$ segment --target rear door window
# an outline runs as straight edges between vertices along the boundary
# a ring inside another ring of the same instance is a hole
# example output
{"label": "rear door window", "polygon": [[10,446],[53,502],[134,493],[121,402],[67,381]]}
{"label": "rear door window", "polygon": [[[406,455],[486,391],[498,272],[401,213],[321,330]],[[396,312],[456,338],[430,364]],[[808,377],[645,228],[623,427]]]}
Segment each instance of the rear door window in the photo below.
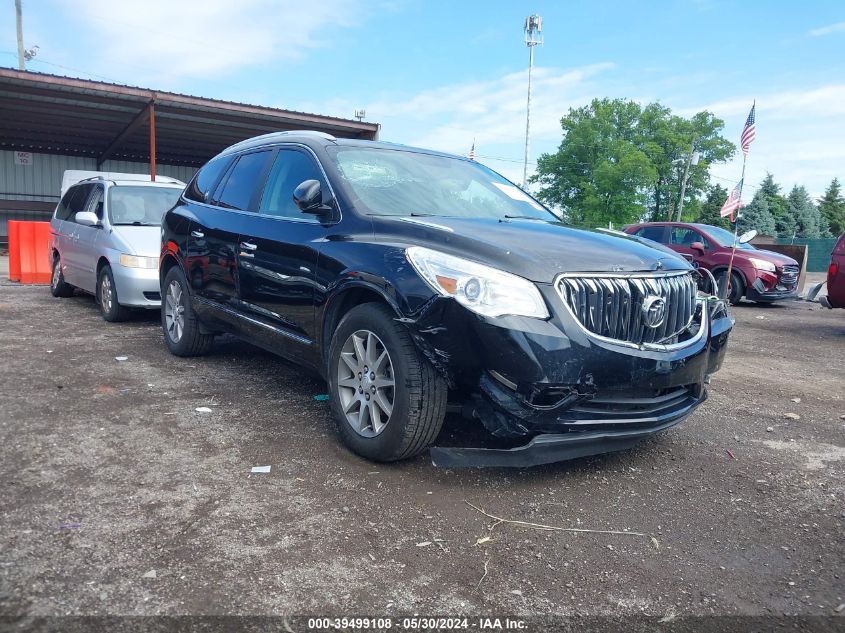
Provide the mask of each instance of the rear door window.
{"label": "rear door window", "polygon": [[317,164],[307,155],[301,151],[290,149],[281,149],[277,154],[259,205],[259,213],[267,215],[299,219],[318,222],[314,216],[302,213],[293,200],[293,193],[297,186],[307,180],[318,180],[321,184],[321,189],[325,196],[327,185]]}
{"label": "rear door window", "polygon": [[254,210],[253,201],[262,183],[269,157],[273,153],[271,149],[241,155],[229,172],[222,185],[222,189],[216,194],[214,202],[219,206],[226,208],[245,211]]}
{"label": "rear door window", "polygon": [[214,159],[202,167],[186,189],[185,194],[185,198],[198,202],[207,203],[210,201],[211,195],[220,178],[231,163],[233,157],[229,156]]}
{"label": "rear door window", "polygon": [[665,243],[665,231],[663,226],[653,226],[649,227],[644,227],[636,231],[635,235],[661,243]]}

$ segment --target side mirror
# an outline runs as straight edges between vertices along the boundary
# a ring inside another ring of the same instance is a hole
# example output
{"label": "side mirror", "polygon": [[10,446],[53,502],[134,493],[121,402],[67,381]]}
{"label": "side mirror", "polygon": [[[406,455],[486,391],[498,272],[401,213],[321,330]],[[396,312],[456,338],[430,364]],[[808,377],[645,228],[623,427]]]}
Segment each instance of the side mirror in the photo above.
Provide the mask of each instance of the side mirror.
{"label": "side mirror", "polygon": [[754,239],[758,234],[757,230],[752,229],[744,233],[738,238],[738,242],[741,244],[747,243]]}
{"label": "side mirror", "polygon": [[75,219],[76,223],[86,226],[99,226],[99,220],[96,213],[85,211],[75,213]]}
{"label": "side mirror", "polygon": [[690,248],[693,250],[698,251],[703,255],[705,251],[705,247],[702,241],[695,241],[690,244]]}
{"label": "side mirror", "polygon": [[320,215],[324,214],[331,209],[329,206],[323,204],[321,185],[319,181],[314,179],[310,179],[303,182],[294,189],[293,196],[293,201],[302,212]]}

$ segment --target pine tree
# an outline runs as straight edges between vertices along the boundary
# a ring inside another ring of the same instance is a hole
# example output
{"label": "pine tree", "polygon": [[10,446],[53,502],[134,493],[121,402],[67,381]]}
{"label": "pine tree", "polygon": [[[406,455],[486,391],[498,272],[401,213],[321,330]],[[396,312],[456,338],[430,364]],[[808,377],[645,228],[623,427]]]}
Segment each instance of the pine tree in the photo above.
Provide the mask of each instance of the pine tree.
{"label": "pine tree", "polygon": [[769,205],[766,195],[759,189],[750,204],[742,209],[739,220],[738,234],[755,228],[762,235],[775,236],[775,221],[769,209]]}
{"label": "pine tree", "polygon": [[840,184],[836,177],[831,182],[823,197],[819,200],[819,210],[824,218],[829,222],[830,230],[834,236],[838,236],[845,232],[845,197],[842,196]]}
{"label": "pine tree", "polygon": [[829,236],[828,222],[822,215],[805,188],[806,187],[795,185],[787,197],[788,207],[797,224],[796,237],[812,239]]}
{"label": "pine tree", "polygon": [[775,227],[774,232],[770,235],[791,238],[795,232],[796,226],[796,222],[790,211],[786,198],[782,195],[780,186],[775,182],[771,173],[767,173],[759,188],[758,193],[765,198],[767,203],[769,212],[773,218],[775,223]]}
{"label": "pine tree", "polygon": [[728,191],[720,185],[716,184],[709,188],[705,199],[701,205],[701,208],[695,221],[699,223],[722,227],[728,230],[732,230],[730,222],[728,218],[719,217],[721,208],[728,196]]}

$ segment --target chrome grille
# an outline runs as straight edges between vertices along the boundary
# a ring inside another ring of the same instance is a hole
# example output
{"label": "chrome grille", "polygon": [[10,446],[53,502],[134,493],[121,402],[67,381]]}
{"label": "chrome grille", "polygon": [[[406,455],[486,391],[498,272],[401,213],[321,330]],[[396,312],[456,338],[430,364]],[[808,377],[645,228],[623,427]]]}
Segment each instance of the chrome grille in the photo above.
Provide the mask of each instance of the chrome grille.
{"label": "chrome grille", "polygon": [[[690,270],[656,274],[597,274],[561,275],[555,284],[558,294],[581,325],[590,332],[602,337],[634,344],[653,343],[673,343],[675,338],[689,326],[695,314],[696,306],[697,286]],[[665,316],[662,323],[656,327],[648,327],[642,305],[649,296],[660,297],[665,303]]]}
{"label": "chrome grille", "polygon": [[791,285],[796,283],[798,279],[799,275],[799,267],[794,265],[784,265],[782,268],[782,274],[781,272],[780,282],[784,284]]}

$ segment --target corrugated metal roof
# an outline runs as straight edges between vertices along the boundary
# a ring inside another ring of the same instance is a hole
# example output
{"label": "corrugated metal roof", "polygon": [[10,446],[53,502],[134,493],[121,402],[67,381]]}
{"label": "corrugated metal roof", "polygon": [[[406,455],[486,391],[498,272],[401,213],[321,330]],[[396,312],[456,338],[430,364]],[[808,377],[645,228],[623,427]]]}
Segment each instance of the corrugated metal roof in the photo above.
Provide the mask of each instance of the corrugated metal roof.
{"label": "corrugated metal roof", "polygon": [[98,161],[109,159],[136,161],[149,161],[149,127],[146,119],[149,104],[154,103],[156,130],[156,156],[159,161],[177,165],[199,166],[225,147],[249,137],[275,131],[312,129],[327,132],[339,137],[377,139],[379,124],[295,111],[201,97],[113,83],[80,79],[51,74],[0,68],[0,149],[21,150],[94,158]]}

